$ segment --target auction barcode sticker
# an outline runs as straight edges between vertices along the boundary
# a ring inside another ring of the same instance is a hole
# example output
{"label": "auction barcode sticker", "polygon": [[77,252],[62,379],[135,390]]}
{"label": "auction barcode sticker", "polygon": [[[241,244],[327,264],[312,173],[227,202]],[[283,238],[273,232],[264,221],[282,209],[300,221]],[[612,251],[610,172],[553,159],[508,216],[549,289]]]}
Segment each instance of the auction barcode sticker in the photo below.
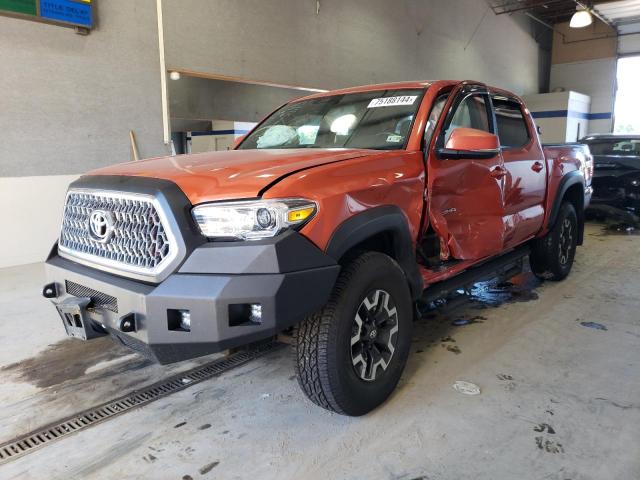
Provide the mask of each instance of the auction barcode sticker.
{"label": "auction barcode sticker", "polygon": [[416,96],[395,96],[393,97],[384,97],[372,99],[368,105],[367,108],[387,107],[391,106],[408,105],[412,105],[418,97]]}

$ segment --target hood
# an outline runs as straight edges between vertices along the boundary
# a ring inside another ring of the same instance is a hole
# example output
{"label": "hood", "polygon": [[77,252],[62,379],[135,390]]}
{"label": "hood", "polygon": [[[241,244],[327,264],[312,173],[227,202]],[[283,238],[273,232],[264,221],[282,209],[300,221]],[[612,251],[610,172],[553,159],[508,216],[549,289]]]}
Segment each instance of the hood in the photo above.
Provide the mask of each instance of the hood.
{"label": "hood", "polygon": [[235,150],[153,158],[144,160],[116,165],[92,171],[88,175],[116,175],[149,177],[168,180],[177,184],[194,205],[205,201],[227,200],[257,197],[266,188],[291,173],[326,164],[364,156],[372,154],[371,150],[349,149],[271,149],[267,150]]}

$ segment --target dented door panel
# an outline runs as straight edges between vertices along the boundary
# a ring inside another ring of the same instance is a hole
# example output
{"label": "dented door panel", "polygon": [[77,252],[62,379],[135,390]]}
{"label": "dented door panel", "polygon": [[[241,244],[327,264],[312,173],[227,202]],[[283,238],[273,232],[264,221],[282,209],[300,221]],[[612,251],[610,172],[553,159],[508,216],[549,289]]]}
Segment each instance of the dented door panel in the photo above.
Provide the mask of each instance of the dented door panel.
{"label": "dented door panel", "polygon": [[430,214],[434,229],[444,240],[444,250],[449,252],[450,256],[457,259],[478,259],[498,253],[502,251],[504,230],[502,214],[503,180],[492,177],[490,172],[503,163],[498,156],[488,160],[442,160],[432,159],[430,171]]}

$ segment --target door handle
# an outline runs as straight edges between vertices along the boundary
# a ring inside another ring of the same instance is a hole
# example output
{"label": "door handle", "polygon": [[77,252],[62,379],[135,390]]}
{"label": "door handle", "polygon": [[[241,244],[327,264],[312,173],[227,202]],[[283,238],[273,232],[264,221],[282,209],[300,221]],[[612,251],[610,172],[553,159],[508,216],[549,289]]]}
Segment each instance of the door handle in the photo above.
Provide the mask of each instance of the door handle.
{"label": "door handle", "polygon": [[504,167],[500,166],[497,166],[490,171],[490,174],[493,178],[500,179],[507,175],[507,171]]}
{"label": "door handle", "polygon": [[538,172],[542,171],[543,167],[543,165],[541,162],[537,161],[532,165],[531,169],[536,172]]}

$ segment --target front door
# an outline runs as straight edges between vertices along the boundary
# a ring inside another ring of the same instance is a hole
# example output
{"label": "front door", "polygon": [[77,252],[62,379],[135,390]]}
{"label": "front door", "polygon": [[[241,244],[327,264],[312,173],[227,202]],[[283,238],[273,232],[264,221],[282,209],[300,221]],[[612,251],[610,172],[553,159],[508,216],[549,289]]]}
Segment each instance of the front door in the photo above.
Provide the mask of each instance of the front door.
{"label": "front door", "polygon": [[466,260],[483,258],[500,253],[504,245],[503,200],[505,168],[500,153],[489,159],[439,159],[436,150],[445,146],[452,132],[457,128],[472,128],[495,133],[495,128],[488,91],[484,85],[462,83],[454,91],[446,104],[434,148],[430,148],[428,160],[428,197],[429,215],[433,228],[441,239],[441,257]]}

